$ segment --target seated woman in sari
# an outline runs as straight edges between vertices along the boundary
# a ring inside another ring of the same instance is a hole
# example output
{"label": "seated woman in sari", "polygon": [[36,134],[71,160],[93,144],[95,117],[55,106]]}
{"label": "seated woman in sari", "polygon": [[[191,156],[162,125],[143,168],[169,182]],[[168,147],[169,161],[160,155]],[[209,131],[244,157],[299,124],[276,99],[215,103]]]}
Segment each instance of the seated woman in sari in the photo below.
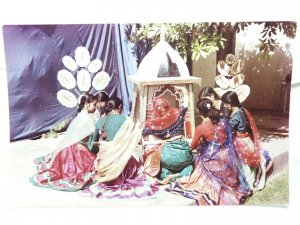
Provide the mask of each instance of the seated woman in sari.
{"label": "seated woman in sari", "polygon": [[234,143],[237,154],[242,166],[248,183],[252,191],[256,190],[260,190],[264,188],[266,179],[266,173],[270,166],[273,162],[267,151],[262,149],[260,143],[260,136],[257,128],[253,118],[247,109],[243,108],[241,104],[236,93],[232,91],[227,91],[221,98],[224,103],[224,107],[232,111],[229,122],[231,126],[234,131]]}
{"label": "seated woman in sari", "polygon": [[[141,164],[140,160],[142,156],[141,153],[137,147],[141,136],[141,131],[140,124],[135,124],[131,119],[124,115],[122,115],[123,104],[122,100],[116,97],[114,97],[109,100],[105,109],[105,116],[100,118],[96,124],[96,128],[93,135],[90,139],[88,145],[90,149],[94,146],[98,146],[99,150],[95,163],[95,182],[84,190],[80,195],[101,198],[120,198],[141,197],[150,196],[156,192],[159,188],[155,185],[155,181],[148,180],[146,176],[138,174]],[[97,134],[100,132],[99,137]]]}
{"label": "seated woman in sari", "polygon": [[191,175],[193,168],[192,164],[193,162],[193,157],[191,149],[187,141],[184,136],[184,118],[189,104],[187,91],[183,88],[183,102],[181,108],[170,108],[168,101],[161,97],[154,100],[153,105],[154,113],[151,120],[147,122],[143,130],[142,134],[144,138],[149,135],[153,135],[162,140],[162,144],[157,145],[145,153],[144,158],[144,173],[159,179],[158,182],[162,184],[166,184],[173,181],[177,178]]}
{"label": "seated woman in sari", "polygon": [[[105,116],[105,110],[107,103],[109,99],[109,97],[107,93],[103,91],[100,91],[93,95],[97,98],[97,99],[96,109],[92,116],[95,121],[95,124],[101,117]],[[99,150],[98,146],[90,146],[89,149],[95,154],[97,154]],[[94,134],[93,138],[95,139],[99,139],[99,133]],[[92,138],[92,136],[89,137]]]}
{"label": "seated woman in sari", "polygon": [[198,205],[235,205],[239,204],[248,190],[239,185],[239,179],[238,160],[234,149],[230,127],[224,119],[220,117],[220,111],[213,107],[213,102],[208,99],[200,99],[197,103],[197,107],[198,111],[203,118],[203,122],[198,126],[196,128],[195,133],[191,145],[192,150],[196,150],[200,153],[195,160],[193,174],[188,178],[183,178],[178,180],[166,190],[173,193],[180,194],[189,198],[195,199]]}
{"label": "seated woman in sari", "polygon": [[[227,124],[228,124],[230,116],[231,116],[231,111],[226,107],[224,107],[224,103],[222,101],[220,97],[214,89],[214,88],[207,86],[202,88],[198,95],[198,98],[199,100],[204,99],[208,99],[213,102],[213,107],[221,111],[221,116],[223,120],[226,120]],[[240,185],[243,186],[242,190],[248,190],[249,188],[249,186],[243,173],[243,171],[241,163],[238,163],[239,171],[239,173]]]}
{"label": "seated woman in sari", "polygon": [[56,190],[69,191],[76,191],[82,189],[91,182],[94,169],[94,161],[96,158],[95,154],[89,151],[86,145],[87,140],[95,128],[95,124],[91,115],[96,109],[97,98],[89,94],[85,94],[81,98],[77,116],[73,119],[66,132],[63,139],[59,143],[54,152],[34,160],[35,164],[37,164],[37,171],[38,173],[29,178],[30,182],[37,186],[51,188]]}
{"label": "seated woman in sari", "polygon": [[107,103],[109,99],[109,97],[107,93],[103,91],[100,91],[94,94],[94,95],[97,99],[98,100],[96,105],[96,109],[92,116],[95,120],[95,124],[97,122],[100,117],[104,115],[104,111]]}

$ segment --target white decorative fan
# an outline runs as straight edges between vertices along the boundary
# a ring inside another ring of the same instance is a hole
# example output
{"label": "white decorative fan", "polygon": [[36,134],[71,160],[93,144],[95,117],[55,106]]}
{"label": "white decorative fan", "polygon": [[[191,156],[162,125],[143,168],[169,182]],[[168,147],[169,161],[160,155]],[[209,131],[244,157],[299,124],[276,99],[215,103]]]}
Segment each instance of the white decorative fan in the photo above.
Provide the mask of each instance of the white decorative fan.
{"label": "white decorative fan", "polygon": [[241,85],[243,84],[245,77],[246,76],[240,73],[239,74],[235,76],[231,79],[230,78],[229,86],[232,88],[236,88]]}
{"label": "white decorative fan", "polygon": [[75,51],[75,60],[77,65],[81,67],[86,67],[90,62],[90,55],[88,49],[87,49],[84,47],[77,47],[77,49]]}
{"label": "white decorative fan", "polygon": [[242,72],[244,68],[244,61],[240,59],[238,61],[233,54],[227,54],[225,61],[223,60],[218,61],[217,65],[217,69],[220,74],[215,77],[215,81],[216,83],[219,87],[214,88],[214,89],[220,97],[221,96],[227,91],[233,91],[237,93],[239,100],[241,103],[247,98],[250,93],[250,88],[248,85],[244,84],[243,83],[245,79],[245,75]]}
{"label": "white decorative fan", "polygon": [[77,67],[78,67],[74,59],[69,56],[64,56],[62,59],[62,61],[65,67],[71,71],[76,71]]}
{"label": "white decorative fan", "polygon": [[95,89],[99,91],[100,90],[104,89],[108,84],[110,80],[110,76],[104,71],[100,71],[100,72],[96,74],[93,80],[92,85]]}
{"label": "white decorative fan", "polygon": [[77,106],[77,99],[75,95],[69,91],[65,90],[59,90],[57,93],[57,98],[61,104],[69,108],[73,108],[73,107]]}
{"label": "white decorative fan", "polygon": [[94,59],[88,66],[88,71],[92,73],[95,73],[99,71],[102,65],[102,61],[99,59]]}
{"label": "white decorative fan", "polygon": [[91,85],[91,79],[90,75],[88,71],[84,69],[83,69],[77,72],[77,85],[80,91],[86,92],[90,89]]}
{"label": "white decorative fan", "polygon": [[230,72],[230,67],[225,63],[226,62],[222,60],[218,62],[217,65],[217,69],[220,74],[220,75],[224,76],[228,76],[228,75]]}
{"label": "white decorative fan", "polygon": [[231,67],[230,72],[231,74],[236,75],[242,72],[244,68],[244,61],[240,59],[234,63]]}
{"label": "white decorative fan", "polygon": [[220,76],[216,76],[215,79],[216,84],[223,89],[227,89],[229,86],[229,81],[225,76],[219,75]]}
{"label": "white decorative fan", "polygon": [[[64,69],[58,71],[57,78],[62,87],[69,90],[63,90],[58,91],[57,96],[58,101],[63,105],[70,108],[76,107],[79,104],[80,96],[85,93],[90,92],[91,86],[98,91],[105,89],[108,84],[110,80],[110,76],[107,72],[103,71],[98,72],[102,66],[102,61],[99,59],[95,59],[91,61],[89,52],[87,48],[81,46],[76,48],[75,53],[75,60],[69,56],[65,56],[61,59],[64,65],[68,70]],[[73,89],[77,95],[77,96],[70,91],[67,91]],[[76,87],[77,84],[78,90]],[[92,75],[96,73],[96,75]]]}
{"label": "white decorative fan", "polygon": [[57,78],[61,85],[67,89],[73,89],[76,85],[76,81],[72,73],[67,70],[63,69],[58,72]]}

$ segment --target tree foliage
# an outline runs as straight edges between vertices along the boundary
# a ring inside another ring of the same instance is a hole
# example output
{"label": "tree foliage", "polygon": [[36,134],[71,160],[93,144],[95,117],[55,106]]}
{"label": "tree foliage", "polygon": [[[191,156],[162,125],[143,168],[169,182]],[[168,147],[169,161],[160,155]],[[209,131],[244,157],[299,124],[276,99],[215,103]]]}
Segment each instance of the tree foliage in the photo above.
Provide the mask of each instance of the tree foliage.
{"label": "tree foliage", "polygon": [[160,23],[136,24],[136,30],[132,29],[132,25],[128,26],[127,32],[130,41],[136,44],[134,50],[136,55],[138,55],[138,50],[143,51],[148,50],[158,42],[162,36],[173,48],[177,50],[182,57],[187,61],[190,59],[193,60],[199,60],[200,57],[205,57],[212,53],[224,48],[225,42],[227,41],[224,35],[227,30],[237,33],[245,30],[252,24],[264,24],[264,28],[261,32],[261,37],[258,37],[260,41],[259,51],[266,55],[272,54],[278,46],[278,43],[276,39],[276,35],[281,32],[289,38],[295,38],[296,32],[296,22],[235,22],[237,23],[223,22],[207,22],[205,23]]}

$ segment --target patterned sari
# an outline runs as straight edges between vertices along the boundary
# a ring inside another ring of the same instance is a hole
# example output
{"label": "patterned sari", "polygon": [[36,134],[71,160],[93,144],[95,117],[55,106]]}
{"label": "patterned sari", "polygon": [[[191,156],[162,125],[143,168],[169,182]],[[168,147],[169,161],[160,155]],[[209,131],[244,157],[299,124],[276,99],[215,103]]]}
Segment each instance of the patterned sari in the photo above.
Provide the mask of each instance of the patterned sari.
{"label": "patterned sari", "polygon": [[[231,125],[235,131],[234,145],[239,159],[241,162],[246,178],[251,190],[255,189],[260,190],[264,188],[266,180],[266,170],[267,160],[271,160],[270,156],[269,156],[267,151],[263,150],[260,143],[260,136],[256,125],[253,118],[250,113],[247,109],[243,108],[233,114],[230,120]],[[260,179],[256,181],[255,179],[257,172],[259,166],[261,170],[261,174]],[[254,182],[257,182],[257,187],[254,186]],[[242,126],[239,125],[237,124],[242,124]],[[238,125],[240,127],[238,130]]]}
{"label": "patterned sari", "polygon": [[157,177],[168,182],[171,182],[178,178],[188,176],[192,173],[193,167],[193,157],[191,149],[187,140],[183,137],[184,129],[184,118],[187,108],[181,107],[179,116],[175,123],[163,129],[152,129],[148,127],[144,128],[142,133],[144,137],[149,135],[153,135],[157,137],[162,140],[162,144],[157,145],[146,151],[144,158],[144,166],[145,168],[144,173],[153,177]]}
{"label": "patterned sari", "polygon": [[93,153],[89,151],[84,142],[80,141],[87,138],[91,134],[95,127],[94,121],[88,112],[82,110],[73,120],[69,126],[62,140],[58,144],[54,152],[35,159],[34,162],[37,167],[37,173],[29,178],[30,182],[37,186],[50,188],[62,191],[77,191],[82,189],[89,184],[90,184],[93,178],[94,166],[94,161],[96,157]]}
{"label": "patterned sari", "polygon": [[56,190],[65,191],[77,191],[82,189],[86,186],[92,182],[94,169],[94,161],[97,157],[87,149],[84,145],[80,144],[74,144],[68,147],[67,147],[58,153],[51,164],[51,160],[54,154],[52,153],[34,160],[37,167],[37,174],[30,177],[30,182],[37,186],[51,188]]}
{"label": "patterned sari", "polygon": [[198,205],[235,205],[239,204],[243,197],[248,191],[248,187],[244,184],[240,184],[239,180],[239,176],[244,176],[241,172],[235,152],[233,144],[231,131],[229,125],[225,119],[223,119],[216,125],[214,125],[209,121],[204,122],[196,128],[195,135],[192,144],[193,149],[193,143],[199,143],[199,139],[202,140],[197,148],[199,152],[194,164],[195,169],[190,177],[184,177],[172,184],[170,186],[167,190],[172,193],[179,194],[188,198],[195,199]]}

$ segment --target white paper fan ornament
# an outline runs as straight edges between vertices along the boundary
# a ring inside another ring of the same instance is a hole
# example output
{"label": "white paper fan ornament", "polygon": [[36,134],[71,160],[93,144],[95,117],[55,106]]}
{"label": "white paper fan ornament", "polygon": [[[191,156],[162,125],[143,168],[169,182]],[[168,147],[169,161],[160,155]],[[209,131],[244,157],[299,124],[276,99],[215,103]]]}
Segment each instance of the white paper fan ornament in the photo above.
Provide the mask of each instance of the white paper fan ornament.
{"label": "white paper fan ornament", "polygon": [[76,85],[76,81],[74,77],[71,72],[68,71],[63,69],[58,72],[57,78],[60,84],[67,89],[73,89]]}
{"label": "white paper fan ornament", "polygon": [[101,69],[102,63],[103,62],[99,59],[94,59],[88,66],[88,71],[92,73],[96,73],[97,72]]}
{"label": "white paper fan ornament", "polygon": [[87,70],[83,69],[77,72],[77,85],[80,90],[81,91],[85,92],[89,90],[91,86],[91,79],[90,74]]}
{"label": "white paper fan ornament", "polygon": [[75,95],[69,91],[65,90],[59,90],[57,93],[57,98],[60,103],[65,106],[69,108],[73,108],[73,107],[77,106],[77,99]]}
{"label": "white paper fan ornament", "polygon": [[75,51],[75,60],[77,65],[81,67],[86,67],[90,62],[90,54],[87,48],[83,47],[77,47]]}
{"label": "white paper fan ornament", "polygon": [[244,61],[240,59],[234,63],[231,67],[231,71],[229,72],[233,75],[236,75],[242,72],[242,71],[244,67]]}
{"label": "white paper fan ornament", "polygon": [[219,75],[215,77],[215,81],[218,86],[223,89],[227,89],[229,86],[229,81],[226,77],[222,75]]}
{"label": "white paper fan ornament", "polygon": [[[60,103],[65,106],[69,108],[73,108],[79,104],[78,102],[83,94],[89,92],[92,86],[98,91],[105,89],[111,79],[108,73],[100,70],[103,64],[100,59],[95,59],[91,60],[90,55],[88,49],[82,46],[76,47],[74,59],[69,56],[64,56],[62,59],[63,65],[67,68],[58,71],[57,78],[61,86],[65,88],[57,92],[57,98]],[[72,92],[67,91],[76,88],[74,93],[78,96],[79,95],[78,99]]]}
{"label": "white paper fan ornament", "polygon": [[65,67],[71,71],[76,71],[77,67],[78,67],[74,59],[69,56],[64,56],[62,59],[62,61]]}
{"label": "white paper fan ornament", "polygon": [[110,80],[110,77],[108,73],[104,71],[100,71],[100,72],[96,74],[93,80],[92,85],[96,90],[103,90],[108,84]]}
{"label": "white paper fan ornament", "polygon": [[217,69],[220,74],[220,75],[224,76],[228,76],[228,75],[230,72],[230,67],[225,63],[226,62],[222,60],[218,62],[217,65]]}
{"label": "white paper fan ornament", "polygon": [[245,77],[245,75],[244,75],[240,73],[241,74],[239,74],[235,76],[231,79],[230,78],[229,86],[232,88],[236,88],[241,85],[243,84]]}

